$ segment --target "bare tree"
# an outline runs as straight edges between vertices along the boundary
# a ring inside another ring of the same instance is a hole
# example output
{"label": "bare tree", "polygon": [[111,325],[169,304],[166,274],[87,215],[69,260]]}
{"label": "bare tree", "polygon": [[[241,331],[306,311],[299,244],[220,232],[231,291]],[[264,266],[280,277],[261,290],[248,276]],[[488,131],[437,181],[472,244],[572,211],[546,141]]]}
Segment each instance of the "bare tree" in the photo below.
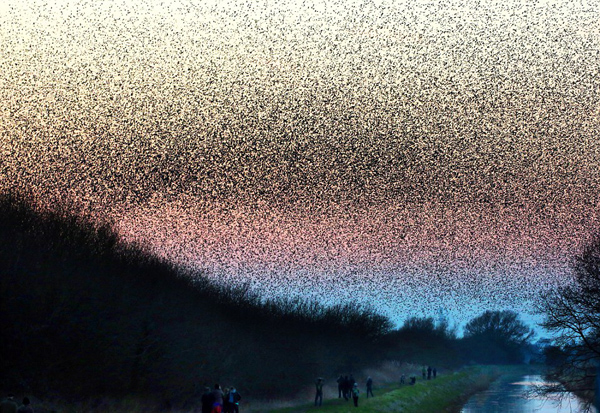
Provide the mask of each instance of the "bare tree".
{"label": "bare tree", "polygon": [[551,289],[543,294],[537,306],[538,312],[544,315],[544,321],[540,324],[555,336],[553,346],[546,350],[547,362],[552,368],[547,376],[556,384],[543,386],[537,390],[544,393],[571,391],[588,401],[589,408],[594,396],[594,384],[600,359],[600,233],[592,241],[574,260],[574,278],[572,283]]}

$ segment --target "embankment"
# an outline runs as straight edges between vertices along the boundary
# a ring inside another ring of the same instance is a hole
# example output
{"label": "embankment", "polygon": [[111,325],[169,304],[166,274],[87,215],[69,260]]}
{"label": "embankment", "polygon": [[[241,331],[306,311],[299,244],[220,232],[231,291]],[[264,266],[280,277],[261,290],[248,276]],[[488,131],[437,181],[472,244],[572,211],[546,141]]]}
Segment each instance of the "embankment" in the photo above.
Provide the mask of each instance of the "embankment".
{"label": "embankment", "polygon": [[472,395],[488,388],[491,383],[511,368],[496,366],[471,366],[447,375],[440,376],[433,380],[422,380],[418,379],[416,385],[404,385],[400,387],[391,387],[379,390],[376,397],[367,399],[361,394],[358,408],[354,408],[351,401],[347,402],[342,399],[326,400],[320,409],[310,405],[271,410],[271,413],[289,413],[314,412],[333,413],[362,412],[367,413],[399,411],[408,413],[413,412],[454,412],[459,411],[463,403]]}

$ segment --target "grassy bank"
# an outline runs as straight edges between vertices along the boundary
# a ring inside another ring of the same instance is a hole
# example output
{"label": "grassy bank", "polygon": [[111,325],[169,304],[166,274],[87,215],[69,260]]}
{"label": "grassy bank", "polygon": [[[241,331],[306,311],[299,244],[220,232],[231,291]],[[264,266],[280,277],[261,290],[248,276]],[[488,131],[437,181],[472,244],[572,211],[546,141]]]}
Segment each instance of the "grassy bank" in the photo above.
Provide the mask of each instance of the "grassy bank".
{"label": "grassy bank", "polygon": [[[322,407],[316,408],[310,403],[289,405],[295,403],[291,400],[278,402],[281,407],[285,402],[288,407],[282,408],[274,408],[278,403],[260,403],[250,398],[245,397],[242,402],[242,410],[251,413],[301,413],[305,412],[318,413],[375,413],[396,411],[420,413],[427,412],[459,412],[463,405],[472,395],[485,390],[500,376],[520,376],[526,374],[539,374],[539,371],[527,366],[471,366],[452,373],[444,374],[433,380],[418,380],[415,386],[391,383],[375,386],[375,397],[367,399],[362,387],[358,408],[353,407],[352,402],[337,398],[337,394],[332,385],[325,389],[325,399]],[[199,403],[184,409],[163,405],[157,405],[151,401],[133,397],[119,399],[104,399],[79,403],[52,403],[34,399],[35,411],[45,413],[55,412],[68,413],[99,412],[158,413],[162,412],[185,413],[197,411],[200,407]],[[311,400],[314,394],[307,389],[304,393],[304,400]],[[418,365],[405,365],[417,369]]]}
{"label": "grassy bank", "polygon": [[491,383],[503,374],[512,374],[523,367],[487,366],[472,366],[448,375],[440,376],[434,380],[418,380],[415,386],[408,385],[383,387],[376,390],[376,397],[367,399],[362,388],[358,408],[354,407],[351,401],[347,402],[342,399],[325,400],[322,407],[316,408],[310,404],[301,406],[270,410],[271,413],[299,413],[303,412],[326,413],[336,413],[359,412],[369,413],[397,411],[408,412],[457,412],[465,401],[472,395],[488,388]]}

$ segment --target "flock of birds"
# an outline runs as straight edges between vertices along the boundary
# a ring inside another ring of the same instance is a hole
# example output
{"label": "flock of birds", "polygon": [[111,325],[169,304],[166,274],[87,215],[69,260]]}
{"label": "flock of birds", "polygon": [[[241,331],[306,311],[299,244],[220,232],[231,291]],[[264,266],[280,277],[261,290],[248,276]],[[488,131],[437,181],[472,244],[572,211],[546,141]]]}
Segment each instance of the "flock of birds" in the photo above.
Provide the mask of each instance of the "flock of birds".
{"label": "flock of birds", "polygon": [[60,207],[114,224],[123,237],[190,269],[248,284],[268,295],[308,297],[326,302],[357,301],[373,305],[399,320],[410,315],[432,315],[443,306],[458,320],[488,308],[512,308],[527,312],[540,289],[568,281],[570,259],[600,226],[600,5],[595,1],[540,0],[536,1],[455,0],[433,1],[365,0],[197,1],[193,0],[27,1],[7,0],[0,7],[0,191],[19,190],[45,209]]}

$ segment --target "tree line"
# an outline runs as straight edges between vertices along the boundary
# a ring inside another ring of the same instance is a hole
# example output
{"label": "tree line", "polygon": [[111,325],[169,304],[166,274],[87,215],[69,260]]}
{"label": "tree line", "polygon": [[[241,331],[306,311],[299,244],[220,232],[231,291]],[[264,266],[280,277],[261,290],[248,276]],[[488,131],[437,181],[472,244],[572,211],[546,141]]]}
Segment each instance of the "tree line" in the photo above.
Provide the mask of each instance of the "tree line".
{"label": "tree line", "polygon": [[109,395],[113,397],[134,396],[153,399],[165,406],[189,407],[197,403],[204,385],[216,382],[233,385],[250,398],[281,398],[294,396],[305,384],[309,386],[317,375],[334,377],[341,372],[355,371],[388,360],[435,364],[449,369],[468,362],[513,363],[522,361],[523,346],[532,334],[513,312],[487,312],[468,323],[463,337],[458,338],[455,330],[430,318],[409,318],[402,327],[396,329],[391,321],[371,308],[352,303],[325,306],[317,302],[299,299],[268,299],[244,286],[215,282],[202,273],[190,274],[148,253],[138,246],[123,243],[111,227],[62,211],[40,211],[18,196],[3,195],[0,199],[0,326],[0,388],[40,395],[57,395],[68,400],[87,399]]}

